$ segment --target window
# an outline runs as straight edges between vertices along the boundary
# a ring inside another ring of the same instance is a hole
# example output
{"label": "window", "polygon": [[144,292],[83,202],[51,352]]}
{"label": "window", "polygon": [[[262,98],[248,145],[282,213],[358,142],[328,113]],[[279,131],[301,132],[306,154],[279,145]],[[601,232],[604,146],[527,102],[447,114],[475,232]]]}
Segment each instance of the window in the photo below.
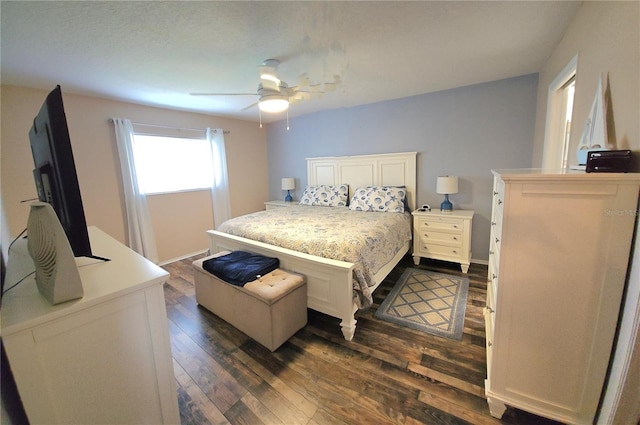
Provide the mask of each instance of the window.
{"label": "window", "polygon": [[545,141],[542,168],[567,168],[569,165],[570,149],[570,136],[577,64],[577,57],[574,57],[567,66],[563,69],[549,86],[545,135]]}
{"label": "window", "polygon": [[575,73],[570,80],[561,88],[562,103],[564,111],[559,112],[564,115],[565,130],[562,138],[563,152],[561,163],[562,168],[567,168],[569,164],[568,165],[569,150],[573,105],[575,90]]}
{"label": "window", "polygon": [[212,155],[209,141],[205,138],[200,139],[172,137],[141,134],[135,134],[133,148],[138,181],[141,191],[148,194],[172,192],[212,188],[213,176]]}

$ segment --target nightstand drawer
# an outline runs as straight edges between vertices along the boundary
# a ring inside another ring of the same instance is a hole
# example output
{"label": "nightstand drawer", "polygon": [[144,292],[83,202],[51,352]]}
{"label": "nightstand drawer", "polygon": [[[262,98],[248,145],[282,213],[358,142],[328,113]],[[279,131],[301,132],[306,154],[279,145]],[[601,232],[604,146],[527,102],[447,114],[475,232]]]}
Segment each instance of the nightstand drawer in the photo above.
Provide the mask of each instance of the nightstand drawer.
{"label": "nightstand drawer", "polygon": [[289,207],[293,205],[297,205],[297,202],[289,202],[276,200],[274,201],[268,201],[264,203],[265,207],[266,210],[278,208],[282,208]]}
{"label": "nightstand drawer", "polygon": [[420,254],[428,256],[435,258],[444,259],[448,259],[452,261],[458,261],[462,256],[461,248],[453,246],[430,243],[420,243]]}
{"label": "nightstand drawer", "polygon": [[430,217],[427,219],[419,219],[419,229],[416,229],[421,232],[425,230],[437,230],[454,232],[459,233],[463,231],[464,225],[464,221],[459,219],[452,218],[438,217]]}
{"label": "nightstand drawer", "polygon": [[462,238],[458,232],[451,233],[438,231],[425,230],[419,231],[419,235],[420,239],[423,244],[430,244],[435,243],[453,246],[462,246]]}

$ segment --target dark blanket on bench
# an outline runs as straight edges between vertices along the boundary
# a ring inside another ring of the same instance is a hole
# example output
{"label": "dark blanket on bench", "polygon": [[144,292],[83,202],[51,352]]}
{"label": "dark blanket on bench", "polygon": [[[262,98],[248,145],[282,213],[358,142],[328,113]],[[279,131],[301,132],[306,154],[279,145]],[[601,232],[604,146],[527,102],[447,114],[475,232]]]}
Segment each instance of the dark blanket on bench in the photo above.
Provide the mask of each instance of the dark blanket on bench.
{"label": "dark blanket on bench", "polygon": [[279,259],[242,251],[234,251],[228,254],[203,261],[203,268],[217,277],[224,281],[237,286],[243,286],[248,282],[252,281],[278,268],[279,266]]}

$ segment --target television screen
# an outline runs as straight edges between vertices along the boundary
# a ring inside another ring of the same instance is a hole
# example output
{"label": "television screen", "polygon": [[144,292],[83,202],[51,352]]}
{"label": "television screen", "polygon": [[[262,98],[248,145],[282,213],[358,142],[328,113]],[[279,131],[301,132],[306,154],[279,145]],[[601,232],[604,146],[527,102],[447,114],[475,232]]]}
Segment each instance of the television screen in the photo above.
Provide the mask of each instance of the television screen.
{"label": "television screen", "polygon": [[35,168],[33,173],[39,200],[51,204],[59,219],[69,241],[75,257],[92,257],[92,253],[87,228],[80,190],[77,177],[60,86],[58,85],[47,97],[33,123],[29,136]]}

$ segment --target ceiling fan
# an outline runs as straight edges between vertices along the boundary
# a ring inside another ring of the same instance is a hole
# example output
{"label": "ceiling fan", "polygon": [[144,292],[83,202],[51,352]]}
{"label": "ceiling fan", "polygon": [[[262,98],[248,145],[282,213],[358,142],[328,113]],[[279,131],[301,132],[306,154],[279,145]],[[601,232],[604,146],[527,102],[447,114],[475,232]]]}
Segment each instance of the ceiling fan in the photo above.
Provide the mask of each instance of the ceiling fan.
{"label": "ceiling fan", "polygon": [[242,109],[243,111],[251,108],[257,105],[261,112],[275,113],[286,111],[290,104],[306,99],[314,95],[321,95],[328,91],[333,91],[340,82],[340,77],[336,75],[333,81],[329,83],[317,84],[311,85],[308,77],[305,73],[301,77],[298,85],[291,87],[277,76],[277,71],[280,61],[276,59],[266,59],[259,68],[260,82],[258,85],[257,92],[251,93],[189,93],[194,96],[259,96],[258,101],[253,103]]}

